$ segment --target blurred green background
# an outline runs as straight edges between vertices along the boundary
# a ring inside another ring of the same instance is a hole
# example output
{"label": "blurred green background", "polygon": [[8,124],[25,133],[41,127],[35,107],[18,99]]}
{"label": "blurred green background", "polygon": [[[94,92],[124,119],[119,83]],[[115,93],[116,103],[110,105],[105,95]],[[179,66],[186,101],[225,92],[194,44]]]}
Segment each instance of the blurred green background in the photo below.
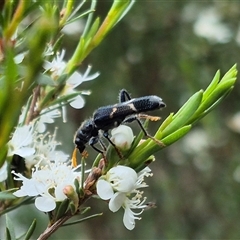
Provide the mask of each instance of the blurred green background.
{"label": "blurred green background", "polygon": [[[83,83],[79,88],[85,90],[90,89],[93,93],[86,97],[86,106],[80,110],[75,110],[68,108],[68,123],[59,124],[58,137],[67,153],[71,154],[73,147],[72,139],[75,132],[82,121],[91,115],[97,107],[117,102],[119,90],[125,88],[135,97],[153,94],[162,97],[167,106],[163,111],[152,113],[161,116],[163,120],[171,112],[176,112],[183,103],[194,93],[202,88],[206,88],[217,70],[221,70],[222,75],[235,63],[240,63],[240,1],[137,1],[131,10],[121,23],[117,25],[101,45],[87,58],[79,70],[84,72],[88,64],[92,64],[92,72],[100,71],[101,75],[96,80]],[[144,191],[149,200],[156,203],[157,207],[144,212],[141,221],[136,221],[136,227],[133,231],[129,231],[122,225],[123,211],[112,213],[105,202],[92,199],[86,204],[92,206],[91,213],[104,212],[103,216],[93,219],[81,224],[62,228],[49,239],[206,239],[240,239],[240,112],[240,84],[238,81],[234,90],[216,109],[195,126],[189,135],[155,155],[156,160],[151,166],[154,176],[145,180],[151,186]],[[29,225],[33,216],[41,215],[36,236],[47,226],[46,215],[28,208],[22,208],[20,227],[25,223]],[[74,30],[64,40],[64,47],[70,56],[77,43],[79,36]],[[111,5],[111,1],[99,1],[95,15],[104,16]],[[159,124],[154,122],[149,125],[148,132],[153,134]],[[135,124],[131,124],[136,132],[140,130]],[[91,156],[95,156],[96,152],[89,150]],[[95,157],[89,157],[90,162]],[[15,212],[9,215],[15,217]],[[30,211],[33,215],[29,216]]]}

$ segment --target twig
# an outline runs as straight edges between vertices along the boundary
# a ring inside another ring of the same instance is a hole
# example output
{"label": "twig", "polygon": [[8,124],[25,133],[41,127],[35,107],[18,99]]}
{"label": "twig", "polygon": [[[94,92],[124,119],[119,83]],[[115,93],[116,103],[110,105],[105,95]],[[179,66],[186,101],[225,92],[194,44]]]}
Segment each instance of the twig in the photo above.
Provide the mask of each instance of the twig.
{"label": "twig", "polygon": [[39,96],[40,92],[40,86],[38,85],[33,91],[33,96],[31,104],[29,109],[29,113],[26,120],[26,124],[29,124],[31,120],[35,118],[36,116],[35,108],[37,100]]}
{"label": "twig", "polygon": [[65,216],[56,221],[54,224],[46,228],[46,230],[41,234],[37,240],[45,240],[49,238],[47,237],[50,237],[62,224],[72,217],[72,215],[68,215],[66,216]]}

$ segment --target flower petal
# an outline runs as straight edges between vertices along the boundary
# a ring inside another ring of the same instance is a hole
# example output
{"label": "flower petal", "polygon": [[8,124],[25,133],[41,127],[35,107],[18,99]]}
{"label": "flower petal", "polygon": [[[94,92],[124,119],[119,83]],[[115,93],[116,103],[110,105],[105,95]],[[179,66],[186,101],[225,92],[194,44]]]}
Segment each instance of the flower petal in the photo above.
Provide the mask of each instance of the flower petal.
{"label": "flower petal", "polygon": [[128,150],[131,146],[134,139],[134,137],[132,129],[129,127],[124,125],[120,125],[119,127],[112,129],[111,134],[112,135],[111,139],[117,147],[121,149],[122,150]]}
{"label": "flower petal", "polygon": [[129,230],[130,230],[134,229],[135,225],[135,221],[134,218],[135,220],[134,214],[130,208],[125,208],[123,220],[124,226]]}
{"label": "flower petal", "polygon": [[72,88],[76,88],[78,86],[82,83],[82,77],[80,73],[76,72],[75,72],[68,78],[67,83],[68,84],[72,86]]}
{"label": "flower petal", "polygon": [[21,181],[23,181],[23,184],[20,189],[12,194],[18,197],[29,196],[36,196],[40,193],[39,192],[34,183],[35,181],[32,179],[28,179],[21,174],[19,173],[15,173],[13,170],[12,173],[18,177],[14,177],[14,180]]}
{"label": "flower petal", "polygon": [[54,210],[56,206],[56,204],[54,200],[54,199],[48,197],[44,197],[40,196],[42,197],[38,197],[35,199],[35,203],[36,209],[37,207],[40,211],[47,212]]}
{"label": "flower petal", "polygon": [[85,102],[83,98],[79,95],[78,96],[77,95],[71,103],[70,101],[70,104],[73,108],[78,109],[82,108],[84,106]]}
{"label": "flower petal", "polygon": [[6,161],[5,161],[1,168],[0,169],[0,182],[5,181],[7,179],[8,175],[8,170],[7,169],[8,165]]}
{"label": "flower petal", "polygon": [[116,193],[115,193],[113,197],[110,199],[109,204],[109,209],[113,212],[114,212],[118,211],[123,204],[126,198],[126,195],[124,193],[118,192]]}
{"label": "flower petal", "polygon": [[18,149],[13,153],[17,155],[18,155],[24,158],[24,157],[28,157],[34,154],[35,153],[35,149],[30,147],[23,147],[19,149]]}
{"label": "flower petal", "polygon": [[62,201],[68,197],[64,194],[63,190],[66,185],[67,184],[60,184],[56,186],[55,191],[55,196],[56,200],[61,201]]}
{"label": "flower petal", "polygon": [[135,186],[137,179],[137,174],[132,168],[125,166],[119,165],[117,166],[112,168],[108,171],[107,176],[107,181],[110,182],[114,190],[127,193],[132,191],[135,187]]}
{"label": "flower petal", "polygon": [[87,75],[89,74],[92,67],[89,65],[87,69],[83,75],[82,77],[82,81],[87,81],[92,80],[98,77],[100,74],[101,73],[97,72],[91,75]]}
{"label": "flower petal", "polygon": [[101,199],[106,200],[110,199],[114,194],[113,190],[110,184],[106,181],[102,179],[99,179],[96,186],[97,190],[97,193]]}

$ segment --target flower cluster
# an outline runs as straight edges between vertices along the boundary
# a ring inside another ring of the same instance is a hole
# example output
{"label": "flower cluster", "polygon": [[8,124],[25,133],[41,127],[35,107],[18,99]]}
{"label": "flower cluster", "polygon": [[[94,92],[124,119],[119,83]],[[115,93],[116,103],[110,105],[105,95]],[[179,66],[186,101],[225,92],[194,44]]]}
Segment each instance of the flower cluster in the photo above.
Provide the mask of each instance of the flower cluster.
{"label": "flower cluster", "polygon": [[56,158],[60,162],[64,162],[68,159],[68,155],[61,151],[56,151],[56,146],[61,144],[55,141],[56,131],[52,136],[48,132],[44,134],[38,132],[37,125],[31,124],[17,127],[14,133],[12,139],[8,143],[8,157],[15,155],[17,155],[25,159],[25,164],[27,169],[31,170],[31,167],[40,162],[43,166],[45,163],[45,161],[55,161]]}
{"label": "flower cluster", "polygon": [[46,165],[40,168],[40,161],[32,171],[32,175],[31,179],[25,178],[22,174],[11,171],[16,176],[14,179],[22,182],[22,187],[14,193],[15,196],[20,197],[29,196],[36,197],[35,201],[35,205],[40,211],[47,212],[54,210],[56,206],[56,202],[60,202],[67,198],[67,190],[70,186],[73,191],[77,190],[76,189],[74,183],[75,179],[80,182],[81,177],[79,172],[76,172],[76,169],[71,167],[64,163],[63,163],[57,162],[50,162]]}
{"label": "flower cluster", "polygon": [[[8,151],[7,156],[9,159],[15,155],[17,155],[25,159],[25,164],[28,170],[40,161],[42,165],[46,165],[46,161],[55,161],[56,158],[61,162],[67,161],[68,155],[62,152],[56,150],[56,146],[60,144],[55,141],[56,134],[50,135],[49,133],[45,133],[47,128],[47,124],[54,123],[55,119],[61,117],[61,111],[59,110],[62,104],[55,104],[42,109],[36,118],[31,120],[27,125],[25,125],[26,117],[29,113],[29,106],[24,106],[22,109],[22,113],[19,119],[18,124],[13,133],[11,140],[7,143]],[[84,74],[82,74],[75,72],[68,78],[62,91],[60,96],[72,96],[66,101],[69,101],[71,106],[77,108],[83,107],[84,101],[82,97],[74,89],[79,86],[82,82],[92,80],[99,76],[99,73],[89,75],[91,68],[89,65],[87,69]],[[61,54],[56,54],[56,57],[50,62],[46,60],[44,66],[46,73],[50,72],[53,80],[63,74],[66,67],[66,63],[63,59],[66,50],[62,50]],[[6,161],[0,169],[2,174],[0,180],[3,181],[7,179],[7,163]],[[44,55],[49,56],[54,54],[51,47],[48,47]],[[38,109],[38,102],[36,102],[33,110]],[[88,94],[88,92],[86,91],[82,93]]]}
{"label": "flower cluster", "polygon": [[[108,171],[106,175],[102,176],[98,181],[96,186],[97,188],[97,193],[101,199],[105,200],[109,200],[109,208],[112,212],[116,212],[122,207],[124,211],[123,223],[127,229],[132,230],[135,226],[135,219],[141,220],[139,216],[147,206],[144,202],[145,202],[146,198],[141,199],[143,192],[137,189],[149,186],[144,182],[144,177],[152,176],[151,171],[149,167],[147,167],[137,174],[132,168],[125,166],[118,165],[118,166],[112,168]],[[131,209],[141,209],[141,211],[136,213]]]}
{"label": "flower cluster", "polygon": [[[62,92],[62,96],[73,95],[74,97],[70,99],[70,105],[74,108],[79,109],[83,107],[84,105],[84,100],[79,93],[74,96],[77,93],[74,89],[79,86],[83,82],[92,80],[98,77],[99,73],[97,72],[91,75],[89,75],[89,74],[91,70],[91,66],[88,66],[88,67],[84,74],[80,74],[80,73],[76,71],[69,77],[63,90]],[[54,58],[51,62],[47,61],[45,61],[44,67],[46,71],[49,71],[53,80],[62,75],[63,74],[66,67],[66,63],[63,59],[65,54],[65,50],[62,50],[62,52],[57,54],[56,58]],[[85,94],[89,92],[84,92]]]}
{"label": "flower cluster", "polygon": [[[77,170],[79,166],[75,168],[69,165],[69,156],[62,151],[56,149],[60,143],[56,141],[56,129],[53,135],[46,131],[47,125],[54,123],[55,119],[62,116],[60,109],[64,104],[58,103],[59,104],[50,105],[40,110],[37,117],[31,119],[26,125],[26,120],[29,114],[29,105],[22,108],[22,113],[19,119],[18,124],[13,133],[11,138],[7,144],[7,157],[10,161],[5,161],[3,165],[0,169],[0,182],[5,181],[8,177],[8,166],[12,158],[16,155],[23,158],[27,171],[22,173],[17,170],[11,172],[15,176],[14,180],[22,181],[22,187],[13,194],[18,197],[36,197],[35,204],[38,209],[45,212],[49,212],[56,208],[56,202],[60,202],[67,198],[76,197],[76,189],[75,185],[76,181],[80,183],[81,175]],[[82,82],[92,80],[99,76],[99,73],[89,75],[91,68],[90,65],[83,75],[75,71],[66,81],[65,86],[58,97],[69,96],[65,101],[70,103],[73,108],[81,108],[84,104],[83,98],[74,89],[79,86]],[[63,59],[65,53],[64,49],[61,54],[57,54],[55,58],[50,62],[46,60],[44,65],[45,73],[51,73],[50,77],[54,80],[63,74],[66,67],[66,63]],[[44,55],[49,56],[54,54],[50,46]],[[38,111],[39,103],[37,100],[32,111]],[[24,56],[17,62],[21,64]],[[81,93],[87,94],[87,91]]]}

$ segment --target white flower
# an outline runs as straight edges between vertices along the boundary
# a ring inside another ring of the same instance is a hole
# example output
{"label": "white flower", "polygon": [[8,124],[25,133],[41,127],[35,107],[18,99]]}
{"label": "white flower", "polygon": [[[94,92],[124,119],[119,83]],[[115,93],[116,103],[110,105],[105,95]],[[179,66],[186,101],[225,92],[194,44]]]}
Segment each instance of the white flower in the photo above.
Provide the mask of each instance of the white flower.
{"label": "white flower", "polygon": [[8,143],[8,156],[12,156],[15,154],[20,156],[24,158],[25,157],[30,156],[34,154],[35,150],[34,148],[30,146],[32,144],[33,140],[33,129],[31,125],[23,125],[25,126],[17,127],[16,129],[11,140]]}
{"label": "white flower", "polygon": [[98,180],[97,185],[97,192],[100,198],[104,199],[105,200],[109,199],[114,196],[114,191],[116,191],[126,193],[130,192],[135,188],[135,184],[137,180],[137,173],[131,168],[124,166],[119,165],[115,167],[114,167],[109,170],[105,176],[103,176]]}
{"label": "white flower", "polygon": [[[77,87],[83,82],[92,80],[98,77],[100,74],[97,72],[91,75],[89,75],[91,68],[89,65],[87,69],[83,75],[77,72],[74,72],[69,78],[66,82],[66,84],[62,94],[64,95],[68,95],[76,93],[77,92],[73,89]],[[83,107],[85,102],[84,103],[84,99],[80,96],[82,95],[77,95],[71,99],[70,105],[74,108],[79,109]]]}
{"label": "white flower", "polygon": [[[116,212],[122,207],[124,208],[124,212],[123,223],[127,229],[132,230],[135,226],[135,219],[141,220],[141,217],[136,217],[144,211],[142,210],[148,206],[144,205],[145,199],[141,200],[143,192],[138,191],[137,188],[148,187],[144,181],[144,177],[152,176],[150,168],[147,167],[137,174],[133,169],[126,166],[120,166],[120,165],[109,170],[106,175],[101,177],[98,181],[96,186],[99,197],[104,200],[109,200],[109,208],[112,212]],[[134,212],[130,209],[141,209],[141,211],[137,213]]]}
{"label": "white flower", "polygon": [[53,162],[51,161],[66,162],[68,159],[69,155],[68,155],[61,151],[56,150],[56,147],[61,144],[55,140],[56,136],[56,129],[54,133],[55,134],[51,135],[50,136],[49,132],[44,135],[41,135],[35,136],[34,147],[36,151],[34,155],[26,157],[25,158],[25,164],[28,169],[31,169],[31,167],[39,162],[40,162],[41,165],[46,165],[48,161]]}
{"label": "white flower", "polygon": [[1,168],[0,169],[0,182],[2,182],[6,180],[8,176],[8,165],[6,161],[5,161]]}
{"label": "white flower", "polygon": [[133,132],[131,128],[125,125],[121,125],[116,128],[112,129],[111,134],[112,135],[111,140],[118,148],[122,150],[126,150],[130,149],[131,146],[134,139],[134,137]]}
{"label": "white flower", "polygon": [[[78,93],[73,89],[79,86],[82,82],[87,81],[93,80],[99,76],[98,72],[91,75],[89,75],[92,66],[88,66],[88,67],[84,74],[83,75],[76,71],[70,76],[66,82],[65,88],[63,89],[62,94],[63,96],[70,95],[76,93]],[[52,62],[46,61],[45,62],[44,66],[43,66],[46,71],[48,71],[52,72],[52,78],[54,79],[58,77],[62,74],[63,74],[67,64],[66,63],[63,59],[65,54],[65,50],[62,50],[61,54],[58,53],[56,57],[54,58]],[[76,109],[79,109],[83,107],[85,102],[81,95],[78,94],[71,99],[67,101],[69,101],[71,106]]]}
{"label": "white flower", "polygon": [[41,133],[45,132],[46,128],[46,123],[54,123],[54,118],[57,118],[61,116],[61,114],[59,110],[58,109],[54,109],[48,108],[46,109],[45,109],[40,113],[40,117],[38,121],[37,122],[37,126],[36,128],[39,133]]}
{"label": "white flower", "polygon": [[66,62],[63,59],[65,54],[65,50],[61,50],[63,51],[61,53],[57,53],[56,57],[51,61],[53,62],[45,61],[43,66],[46,71],[48,71],[52,72],[52,75],[53,79],[60,76],[63,72],[66,66]]}
{"label": "white flower", "polygon": [[19,173],[12,172],[16,177],[14,179],[22,182],[23,184],[21,188],[12,194],[18,197],[31,196],[36,196],[35,205],[40,211],[47,212],[54,210],[56,206],[56,202],[61,202],[68,197],[64,194],[64,189],[70,185],[75,191],[75,187],[74,182],[76,178],[79,182],[81,178],[79,173],[74,171],[77,170],[63,163],[56,162],[54,163],[49,163],[43,167],[41,167],[37,164],[32,173],[32,178],[28,179]]}

